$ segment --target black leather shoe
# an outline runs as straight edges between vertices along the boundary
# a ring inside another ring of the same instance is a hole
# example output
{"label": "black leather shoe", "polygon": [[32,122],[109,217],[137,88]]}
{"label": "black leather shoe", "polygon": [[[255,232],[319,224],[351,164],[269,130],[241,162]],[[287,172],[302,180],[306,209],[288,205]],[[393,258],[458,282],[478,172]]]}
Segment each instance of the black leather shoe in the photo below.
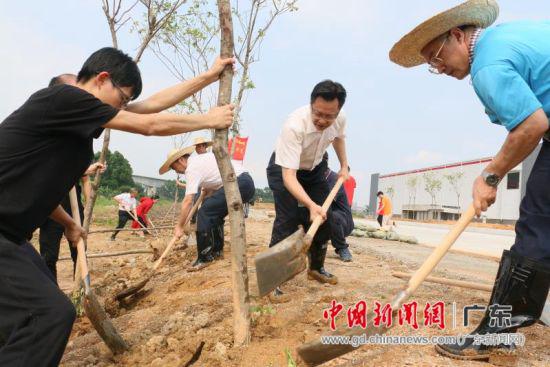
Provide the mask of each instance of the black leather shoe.
{"label": "black leather shoe", "polygon": [[201,270],[208,266],[212,263],[214,259],[211,255],[207,255],[202,258],[198,258],[191,266],[188,271],[192,272]]}
{"label": "black leather shoe", "polygon": [[338,283],[338,278],[334,275],[328,272],[323,268],[325,267],[322,267],[318,270],[311,270],[313,269],[308,270],[308,278],[316,280],[322,283],[326,283],[334,285]]}
{"label": "black leather shoe", "polygon": [[269,295],[270,302],[275,303],[285,303],[290,301],[290,296],[287,294],[283,293],[279,286]]}
{"label": "black leather shoe", "polygon": [[336,250],[336,252],[341,260],[345,262],[351,262],[352,260],[352,256],[348,248],[344,248],[342,249]]}

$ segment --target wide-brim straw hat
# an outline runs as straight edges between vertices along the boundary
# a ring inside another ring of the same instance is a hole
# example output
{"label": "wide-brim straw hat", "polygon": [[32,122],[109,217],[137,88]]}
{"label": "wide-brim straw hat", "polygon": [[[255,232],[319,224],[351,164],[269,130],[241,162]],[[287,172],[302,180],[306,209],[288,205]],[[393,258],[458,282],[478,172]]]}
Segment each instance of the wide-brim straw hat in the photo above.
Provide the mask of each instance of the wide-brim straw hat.
{"label": "wide-brim straw hat", "polygon": [[168,155],[166,160],[160,168],[159,170],[159,174],[163,174],[169,171],[171,168],[170,166],[177,160],[181,157],[185,155],[189,155],[192,154],[195,148],[194,146],[189,146],[189,147],[178,149],[174,149],[170,151]]}
{"label": "wide-brim straw hat", "polygon": [[208,146],[212,146],[213,142],[202,137],[198,137],[194,139],[193,146],[194,146],[201,144],[206,144]]}
{"label": "wide-brim straw hat", "polygon": [[391,49],[389,55],[390,60],[404,67],[413,67],[427,62],[421,55],[421,51],[428,43],[447,32],[453,28],[468,25],[486,28],[495,22],[499,12],[499,8],[496,0],[470,0],[441,13],[423,22],[399,40]]}

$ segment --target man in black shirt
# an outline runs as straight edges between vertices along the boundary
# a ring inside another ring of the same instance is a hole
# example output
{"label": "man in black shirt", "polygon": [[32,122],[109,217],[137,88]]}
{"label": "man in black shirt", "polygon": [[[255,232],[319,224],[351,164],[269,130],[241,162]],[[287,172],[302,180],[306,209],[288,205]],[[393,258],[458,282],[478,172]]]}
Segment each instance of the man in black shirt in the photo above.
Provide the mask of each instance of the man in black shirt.
{"label": "man in black shirt", "polygon": [[[60,244],[64,231],[64,227],[48,217],[39,228],[39,249],[40,253],[57,284],[57,265],[60,249]],[[99,169],[104,171],[105,166],[99,163],[95,163],[90,166],[82,177],[75,185],[79,210],[81,218],[84,218],[84,207],[81,198],[83,192],[88,201],[91,189],[91,185],[88,175],[92,175]],[[77,76],[74,74],[61,74],[51,79],[48,87],[64,84],[76,85]],[[76,269],[77,255],[76,244],[69,242],[69,247],[70,253],[73,263],[73,276]],[[68,214],[72,215],[69,196],[67,193],[60,204]]]}
{"label": "man in black shirt", "polygon": [[[83,230],[59,205],[65,195],[84,173],[93,156],[93,139],[100,136],[104,127],[144,135],[168,136],[208,128],[225,128],[231,125],[234,109],[230,105],[213,108],[205,115],[184,115],[151,113],[161,105],[151,108],[136,103],[133,113],[123,110],[129,101],[138,97],[142,88],[140,72],[134,61],[122,52],[112,48],[104,48],[91,55],[78,73],[77,86],[61,85],[39,90],[0,124],[0,335],[4,336],[5,343],[0,350],[0,366],[56,366],[60,361],[74,321],[75,313],[71,303],[48,276],[48,271],[42,259],[26,239],[48,216],[64,226],[66,239],[75,242],[84,235]],[[191,80],[187,86],[191,94],[216,80],[229,61],[210,74]],[[161,93],[160,102],[171,99]],[[172,98],[174,104],[180,101]]]}

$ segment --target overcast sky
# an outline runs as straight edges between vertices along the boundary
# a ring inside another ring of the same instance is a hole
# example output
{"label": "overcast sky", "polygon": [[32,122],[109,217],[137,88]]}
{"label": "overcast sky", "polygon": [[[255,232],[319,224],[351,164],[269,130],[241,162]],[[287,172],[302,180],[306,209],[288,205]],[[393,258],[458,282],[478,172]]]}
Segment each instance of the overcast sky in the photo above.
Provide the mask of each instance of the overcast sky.
{"label": "overcast sky", "polygon": [[[248,97],[243,112],[243,135],[250,137],[245,164],[251,171],[258,187],[266,186],[265,168],[284,119],[293,110],[307,103],[311,89],[318,81],[329,78],[341,82],[349,92],[345,108],[348,118],[347,142],[350,165],[358,183],[356,197],[360,205],[367,204],[370,175],[377,172],[386,173],[493,155],[499,148],[506,134],[505,130],[489,122],[467,79],[460,81],[447,77],[430,75],[425,66],[407,70],[389,62],[388,51],[400,37],[426,18],[461,1],[433,0],[400,1],[380,0],[298,0],[299,11],[282,16],[269,31],[262,48],[261,61],[252,66],[252,78],[256,87]],[[0,33],[3,37],[0,52],[0,79],[4,84],[0,106],[0,121],[16,109],[35,91],[45,86],[52,76],[66,72],[77,72],[87,56],[99,48],[112,45],[100,0],[4,1],[0,15]],[[111,140],[111,149],[120,151],[129,159],[135,174],[158,177],[158,169],[172,145],[172,139],[138,136],[115,132]],[[550,2],[543,0],[501,0],[498,23],[522,19],[548,19],[550,15]],[[143,98],[177,81],[151,53],[146,52],[140,66],[144,83]],[[135,54],[137,43],[134,35],[125,30],[121,35],[120,48],[131,55]],[[335,155],[331,153],[333,169],[338,169]],[[170,173],[161,177],[171,179],[176,178]],[[101,139],[94,145],[99,149]]]}

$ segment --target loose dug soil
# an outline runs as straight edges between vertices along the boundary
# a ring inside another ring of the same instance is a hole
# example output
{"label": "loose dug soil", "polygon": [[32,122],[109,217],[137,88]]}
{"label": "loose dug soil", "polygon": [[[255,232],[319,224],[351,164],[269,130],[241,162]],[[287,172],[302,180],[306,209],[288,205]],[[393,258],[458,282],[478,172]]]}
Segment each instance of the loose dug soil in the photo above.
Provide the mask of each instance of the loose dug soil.
{"label": "loose dug soil", "polygon": [[[328,323],[323,317],[323,312],[333,299],[344,304],[344,310],[336,320],[339,327],[346,327],[346,308],[363,299],[367,301],[369,323],[372,319],[373,301],[388,302],[404,284],[402,280],[391,277],[391,271],[414,271],[430,252],[429,248],[401,243],[365,238],[349,238],[354,260],[350,263],[340,262],[331,248],[325,266],[341,280],[337,286],[322,285],[301,274],[282,287],[292,298],[289,303],[271,304],[268,299],[252,296],[252,339],[248,348],[232,348],[232,304],[229,243],[225,243],[225,258],[198,272],[187,272],[196,255],[194,246],[173,251],[156,277],[151,280],[142,294],[119,307],[109,299],[127,284],[140,279],[152,264],[151,255],[133,255],[110,258],[90,259],[92,285],[112,315],[115,326],[131,346],[131,350],[122,356],[112,356],[85,316],[76,321],[61,366],[152,366],[185,367],[194,356],[197,360],[192,366],[248,366],[252,367],[289,366],[285,353],[287,348],[296,360],[296,346],[329,333]],[[473,329],[461,327],[451,331],[451,304],[456,301],[459,311],[466,304],[486,304],[490,295],[485,292],[424,283],[417,292],[419,330],[413,330],[407,326],[391,328],[389,335],[456,335]],[[450,360],[438,355],[432,346],[375,346],[366,347],[327,363],[326,366],[483,366],[487,363]],[[432,275],[492,284],[497,267],[497,262],[449,253]],[[271,209],[255,207],[247,221],[248,260],[251,294],[257,293],[253,259],[256,254],[266,249],[272,225]],[[546,328],[538,324],[523,330],[527,338],[527,348],[520,349],[520,366],[550,366],[549,335]],[[150,239],[143,240],[129,233],[120,233],[116,242],[108,241],[109,234],[89,235],[89,252],[110,252],[147,247],[148,241],[161,248],[169,241],[170,232],[164,231],[163,246]],[[447,330],[423,326],[423,304],[443,300],[447,309]],[[70,260],[58,264],[62,289],[70,290],[72,267]],[[68,251],[63,244],[63,256]],[[476,323],[480,315],[473,318]],[[458,324],[463,323],[460,315]]]}

